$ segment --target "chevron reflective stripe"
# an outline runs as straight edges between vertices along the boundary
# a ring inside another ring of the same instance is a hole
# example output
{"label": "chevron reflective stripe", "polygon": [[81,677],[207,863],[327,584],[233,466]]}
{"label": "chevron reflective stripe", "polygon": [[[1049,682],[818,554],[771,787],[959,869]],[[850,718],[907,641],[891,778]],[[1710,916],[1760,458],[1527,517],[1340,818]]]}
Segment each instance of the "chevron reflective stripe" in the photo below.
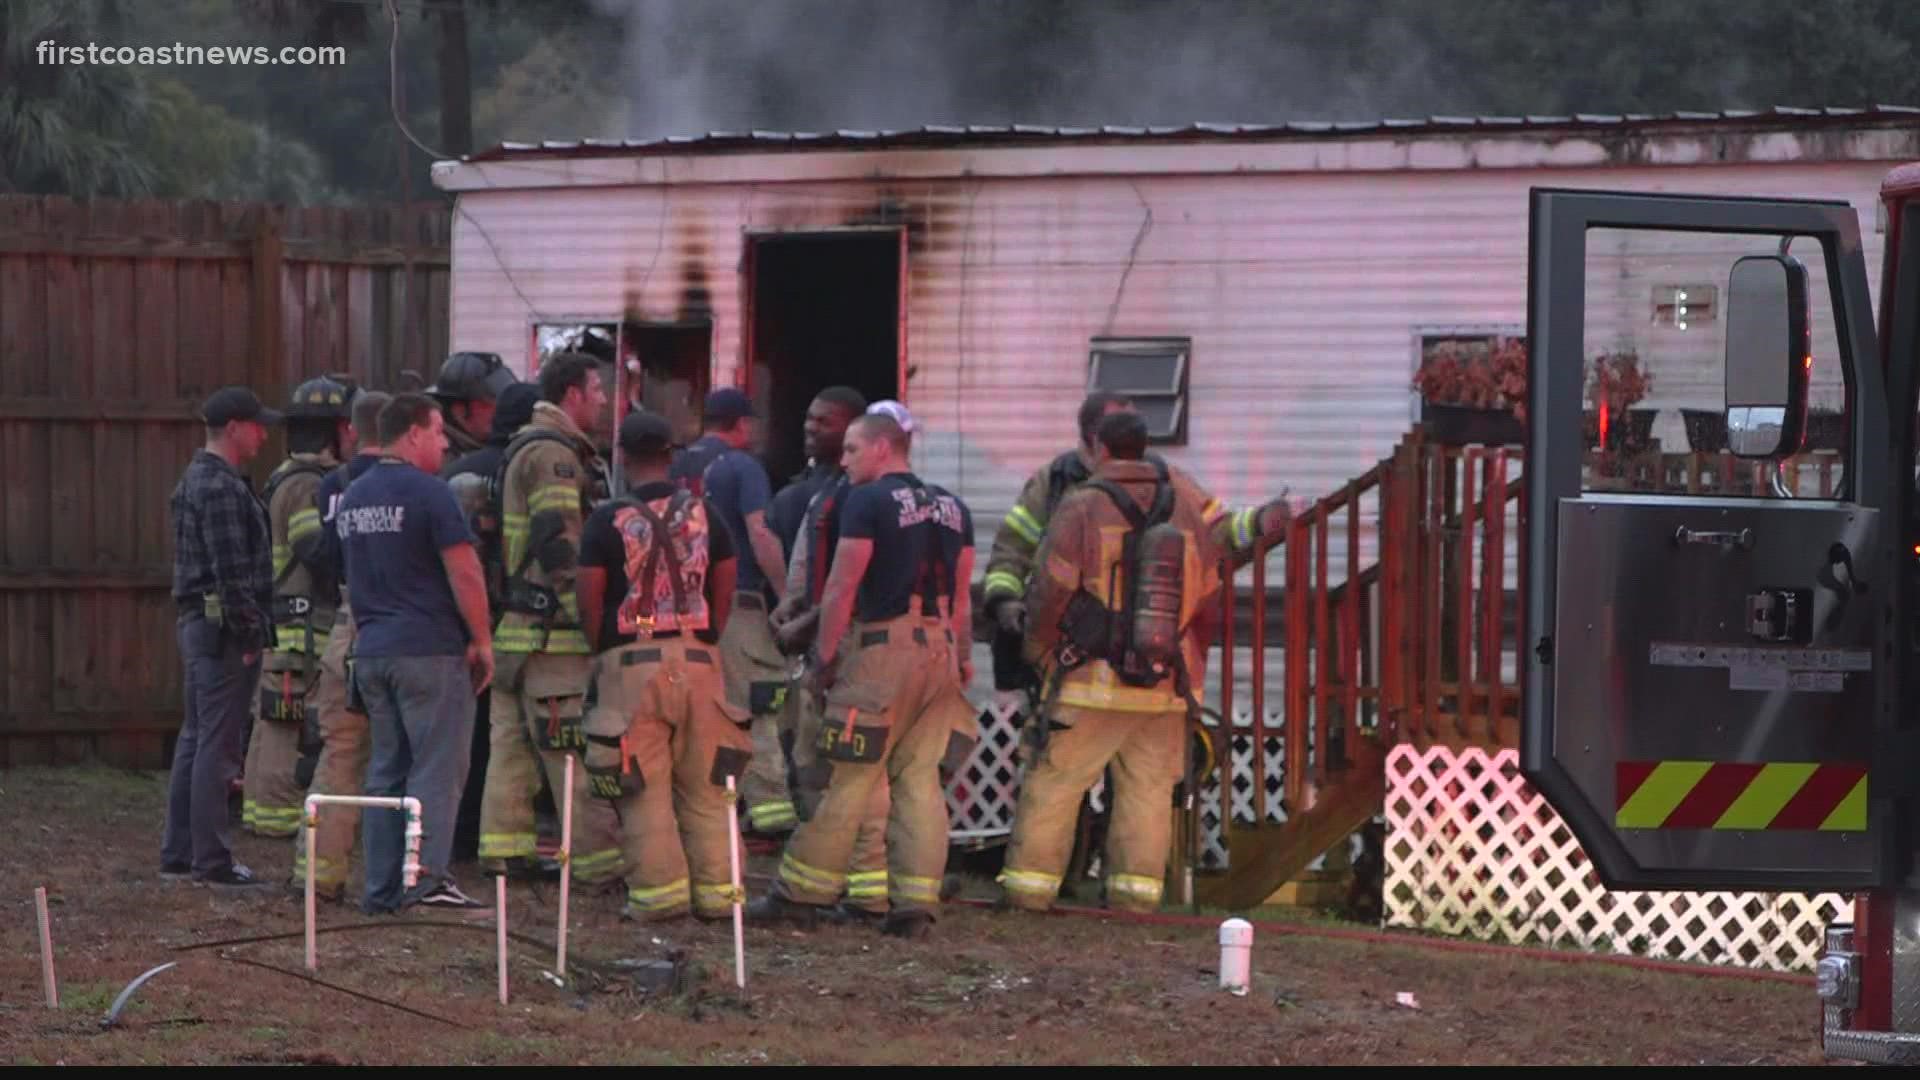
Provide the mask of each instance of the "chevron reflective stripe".
{"label": "chevron reflective stripe", "polygon": [[243,819],[252,825],[254,831],[276,836],[290,836],[295,834],[304,823],[304,814],[300,807],[268,807],[255,804],[251,818],[246,818],[243,811]]}
{"label": "chevron reflective stripe", "polygon": [[694,906],[703,913],[717,912],[731,907],[735,902],[746,903],[745,889],[737,890],[729,883],[719,884],[698,884],[693,887]]}
{"label": "chevron reflective stripe", "polygon": [[622,853],[619,848],[610,848],[595,852],[572,856],[570,862],[574,876],[581,881],[589,883],[610,879],[619,874],[622,868]]}
{"label": "chevron reflective stripe", "polygon": [[529,521],[527,513],[509,513],[502,514],[502,531],[503,557],[508,568],[518,567],[521,563],[529,532]]}
{"label": "chevron reflective stripe", "polygon": [[941,879],[903,875],[896,875],[891,880],[891,892],[897,901],[910,903],[937,904],[940,899]]}
{"label": "chevron reflective stripe", "polygon": [[1016,505],[1008,513],[1005,519],[1006,524],[1030,545],[1038,545],[1044,531],[1044,525],[1022,506]]}
{"label": "chevron reflective stripe", "polygon": [[535,854],[537,846],[537,836],[532,832],[519,833],[482,833],[478,839],[478,857],[482,859],[499,859],[529,857]]}
{"label": "chevron reflective stripe", "polygon": [[682,878],[664,885],[642,888],[629,887],[627,894],[627,904],[644,911],[655,912],[683,906],[689,902],[691,893],[689,879]]}
{"label": "chevron reflective stripe", "polygon": [[[329,858],[322,856],[314,861],[314,869],[313,874],[316,885],[326,887],[343,883],[347,876],[348,867],[346,860]],[[297,851],[294,862],[293,877],[298,882],[304,882],[306,871],[306,860],[304,851]]]}
{"label": "chevron reflective stripe", "polygon": [[838,898],[843,890],[847,875],[827,872],[811,866],[795,858],[790,851],[783,855],[779,875],[797,899],[809,897],[823,897],[829,900]]}
{"label": "chevron reflective stripe", "polygon": [[999,595],[1020,596],[1025,589],[1020,577],[1006,570],[996,570],[986,573],[983,582],[983,594],[990,597]]}
{"label": "chevron reflective stripe", "polygon": [[793,827],[799,823],[794,803],[788,800],[771,800],[750,805],[748,811],[750,827],[759,831],[767,831]]}
{"label": "chevron reflective stripe", "polygon": [[558,485],[548,484],[534,489],[528,496],[528,514],[533,515],[550,511],[565,512],[579,507],[579,494],[577,489],[570,485]]}
{"label": "chevron reflective stripe", "polygon": [[1052,874],[1008,868],[1003,870],[996,880],[1010,892],[1049,898],[1057,895],[1062,882],[1062,877]]}
{"label": "chevron reflective stripe", "polygon": [[536,652],[560,655],[585,655],[591,652],[583,631],[575,629],[556,629],[549,632],[538,626],[510,626],[504,624],[495,631],[493,643],[496,652],[527,654]]}
{"label": "chevron reflective stripe", "polygon": [[1252,547],[1254,540],[1254,526],[1258,511],[1254,509],[1244,509],[1234,513],[1231,520],[1232,544],[1237,549],[1244,550]]}
{"label": "chevron reflective stripe", "polygon": [[[308,628],[303,625],[283,625],[274,627],[274,652],[307,655],[307,644]],[[323,651],[324,637],[316,635],[314,644],[316,652]]]}
{"label": "chevron reflective stripe", "polygon": [[304,508],[291,515],[288,521],[288,539],[290,544],[320,531],[320,518],[318,510],[314,508]]}
{"label": "chevron reflective stripe", "polygon": [[1114,874],[1109,877],[1109,888],[1112,893],[1150,903],[1158,904],[1163,892],[1163,882],[1159,879],[1142,875],[1122,874]]}
{"label": "chevron reflective stripe", "polygon": [[1625,829],[1706,829],[1766,831],[1866,831],[1867,825],[1868,767],[1862,763],[1818,763],[1796,762],[1740,763],[1679,760],[1619,762],[1616,766],[1616,826]]}
{"label": "chevron reflective stripe", "polygon": [[849,899],[870,900],[882,899],[887,896],[888,886],[888,873],[884,870],[857,872],[849,874],[847,879],[846,894]]}

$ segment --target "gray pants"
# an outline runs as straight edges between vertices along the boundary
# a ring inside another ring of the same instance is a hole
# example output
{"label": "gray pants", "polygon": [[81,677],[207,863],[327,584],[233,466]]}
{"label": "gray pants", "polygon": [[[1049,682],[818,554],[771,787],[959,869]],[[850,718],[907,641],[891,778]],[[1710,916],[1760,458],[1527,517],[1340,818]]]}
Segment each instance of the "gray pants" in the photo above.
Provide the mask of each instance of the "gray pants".
{"label": "gray pants", "polygon": [[[448,875],[460,797],[469,767],[476,698],[464,657],[363,657],[355,660],[354,677],[367,708],[372,746],[366,781],[367,796],[418,797],[422,810],[421,877],[415,894],[430,888]],[[362,819],[366,869],[365,911],[378,912],[397,910],[407,900],[403,888],[406,814],[402,811],[368,809]]]}
{"label": "gray pants", "polygon": [[230,785],[241,769],[254,689],[258,681],[261,659],[257,653],[251,664],[245,662],[242,648],[218,625],[197,614],[181,618],[176,635],[184,663],[184,719],[174,750],[162,847],[162,862],[164,867],[189,867],[196,878],[224,870],[234,862],[228,836]]}

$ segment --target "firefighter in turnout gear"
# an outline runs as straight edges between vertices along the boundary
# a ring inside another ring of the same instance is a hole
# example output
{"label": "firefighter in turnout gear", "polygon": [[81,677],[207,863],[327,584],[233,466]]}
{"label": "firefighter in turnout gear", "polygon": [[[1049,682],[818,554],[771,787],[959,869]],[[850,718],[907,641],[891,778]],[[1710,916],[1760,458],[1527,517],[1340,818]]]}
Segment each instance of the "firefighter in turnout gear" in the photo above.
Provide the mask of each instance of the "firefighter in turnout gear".
{"label": "firefighter in turnout gear", "polygon": [[[804,508],[791,524],[790,565],[782,603],[770,617],[781,651],[788,656],[804,656],[818,626],[819,606],[839,533],[837,511],[852,486],[841,463],[846,427],[868,409],[864,397],[849,387],[828,387],[810,403],[803,430],[805,450],[817,465],[791,486],[805,493]],[[781,748],[786,761],[792,796],[800,821],[810,820],[823,794],[832,764],[816,750],[822,719],[819,700],[804,689],[802,676],[789,681],[781,722]],[[836,914],[850,920],[883,916],[887,908],[886,831],[889,791],[883,776],[858,826],[844,899]],[[769,512],[785,545],[789,528],[785,514]],[[776,512],[791,492],[776,497]],[[911,439],[910,417],[902,426]]]}
{"label": "firefighter in turnout gear", "polygon": [[1031,723],[1045,724],[1045,735],[1021,789],[1008,856],[1000,880],[1010,906],[1030,910],[1049,909],[1060,890],[1080,798],[1111,763],[1113,768],[1112,813],[1105,860],[1108,903],[1119,910],[1154,910],[1161,902],[1172,820],[1172,794],[1186,769],[1189,732],[1204,671],[1199,613],[1218,598],[1222,555],[1244,559],[1262,536],[1279,533],[1289,518],[1283,501],[1231,514],[1188,477],[1146,457],[1147,427],[1137,414],[1123,411],[1098,421],[1094,476],[1062,500],[1047,528],[1027,601],[1031,612],[1026,655],[1041,665],[1054,706]]}
{"label": "firefighter in turnout gear", "polygon": [[[486,445],[472,453],[449,459],[441,472],[466,516],[475,537],[489,588],[489,610],[496,618],[502,607],[502,598],[493,592],[503,580],[500,523],[496,514],[495,482],[504,452],[515,433],[529,422],[540,393],[536,385],[517,381],[499,392]],[[454,857],[458,862],[474,858],[477,852],[479,818],[490,746],[491,686],[477,694],[476,713],[467,778],[456,822]]]}
{"label": "firefighter in turnout gear", "polygon": [[669,478],[685,490],[712,500],[740,555],[737,591],[721,646],[729,695],[734,706],[747,709],[753,717],[754,760],[740,787],[750,830],[765,835],[785,835],[798,823],[779,742],[779,705],[788,671],[770,630],[769,613],[777,598],[772,589],[787,578],[784,551],[766,518],[772,495],[765,467],[746,449],[752,442],[756,413],[746,393],[724,386],[709,393],[703,408],[704,435],[675,458]]}
{"label": "firefighter in turnout gear", "polygon": [[441,405],[448,448],[445,456],[451,461],[482,448],[484,439],[490,430],[497,400],[502,392],[519,380],[496,353],[459,352],[453,354],[443,363],[435,383],[426,391]]}
{"label": "firefighter in turnout gear", "polygon": [[[392,396],[378,391],[362,391],[354,396],[351,417],[359,449],[350,461],[329,473],[320,483],[314,500],[322,519],[322,560],[332,568],[341,587],[333,629],[321,658],[315,700],[320,748],[308,793],[326,795],[363,795],[371,748],[369,721],[364,709],[355,704],[348,672],[355,631],[335,513],[346,488],[380,460],[383,448],[377,443],[377,415]],[[313,871],[317,896],[334,902],[343,899],[360,820],[359,808],[337,805],[318,817],[315,835]],[[296,837],[292,885],[303,887],[307,868],[306,834],[304,828]]]}
{"label": "firefighter in turnout gear", "polygon": [[942,764],[965,759],[977,737],[975,712],[961,691],[972,674],[967,652],[971,617],[968,588],[973,559],[971,515],[958,498],[923,482],[907,469],[908,436],[893,418],[869,412],[847,430],[843,460],[854,486],[839,510],[840,530],[809,667],[826,702],[816,748],[832,770],[819,806],[787,843],[772,892],[749,905],[749,918],[811,923],[845,891],[858,827],[883,776],[891,787],[887,837],[889,912],[882,930],[902,937],[921,937],[930,929],[940,897],[948,845],[948,815],[939,774]]}
{"label": "firefighter in turnout gear", "polygon": [[286,413],[289,456],[270,476],[263,494],[268,508],[274,593],[270,614],[273,624],[272,641],[262,663],[257,716],[244,768],[243,824],[256,834],[271,837],[293,837],[301,826],[304,797],[296,772],[315,699],[320,666],[338,606],[338,579],[333,567],[321,558],[322,528],[314,497],[321,481],[352,449],[354,434],[350,421],[350,402],[355,390],[342,381],[322,376],[298,385]]}
{"label": "firefighter in turnout gear", "polygon": [[1095,455],[1094,428],[1104,416],[1133,408],[1127,398],[1117,393],[1098,391],[1086,396],[1077,415],[1080,446],[1061,454],[1030,476],[996,533],[983,579],[983,603],[995,627],[992,649],[995,685],[998,690],[1035,689],[1035,673],[1021,656],[1021,642],[1026,629],[1027,607],[1024,599],[1036,552],[1050,519],[1062,497],[1091,476]]}
{"label": "firefighter in turnout gear", "polygon": [[745,712],[727,704],[717,645],[732,600],[736,563],[732,540],[711,502],[678,488],[667,479],[673,436],[665,417],[636,411],[623,418],[619,433],[627,493],[597,508],[583,532],[578,589],[584,628],[596,651],[586,728],[587,781],[594,795],[613,804],[620,819],[626,868],[626,915],[647,922],[694,914],[707,920],[726,917],[732,908],[731,865],[745,852],[729,853],[727,776],[742,777],[753,750]]}
{"label": "firefighter in turnout gear", "polygon": [[[579,353],[561,353],[547,359],[538,376],[541,395],[532,419],[503,453],[499,489],[505,574],[493,642],[498,664],[491,702],[489,756],[482,802],[478,858],[510,871],[528,871],[537,846],[533,804],[543,779],[560,799],[565,755],[584,749],[583,720],[592,656],[581,620],[575,587],[581,531],[589,506],[606,494],[593,483],[602,473],[586,428],[599,416],[605,399],[594,359]],[[616,821],[609,803],[591,797],[584,782],[576,782],[573,798],[573,874],[585,884],[613,881],[622,871]]]}

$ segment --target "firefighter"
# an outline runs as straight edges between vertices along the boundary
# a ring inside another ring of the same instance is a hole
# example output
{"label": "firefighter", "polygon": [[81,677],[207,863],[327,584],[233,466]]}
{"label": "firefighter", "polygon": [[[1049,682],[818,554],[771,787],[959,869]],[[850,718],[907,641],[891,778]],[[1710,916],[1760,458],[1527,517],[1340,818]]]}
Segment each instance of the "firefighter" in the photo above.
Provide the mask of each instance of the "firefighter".
{"label": "firefighter", "polygon": [[[1161,901],[1171,825],[1171,796],[1185,769],[1190,723],[1197,723],[1196,695],[1204,673],[1200,613],[1220,587],[1220,556],[1244,557],[1260,537],[1283,530],[1289,515],[1282,501],[1231,515],[1187,476],[1146,457],[1147,427],[1135,412],[1122,412],[1101,418],[1097,426],[1094,476],[1060,500],[1038,553],[1028,602],[1027,656],[1045,668],[1050,706],[1043,712],[1044,740],[1021,788],[1006,865],[999,878],[1007,905],[1045,911],[1059,894],[1080,799],[1110,763],[1113,767],[1112,813],[1105,860],[1109,903],[1120,910],[1154,910]],[[1135,591],[1142,581],[1155,590],[1150,596]]]}
{"label": "firefighter", "polygon": [[961,690],[972,675],[968,652],[973,551],[971,515],[959,498],[923,482],[908,469],[908,435],[892,417],[868,412],[847,429],[843,460],[853,486],[839,510],[840,528],[809,665],[814,687],[825,695],[824,720],[815,748],[832,766],[825,792],[811,819],[799,825],[787,844],[773,890],[750,905],[751,918],[811,923],[844,892],[859,825],[883,777],[890,786],[887,842],[889,909],[882,931],[911,939],[927,934],[940,898],[948,841],[948,817],[939,772],[943,761],[964,760],[976,737],[976,716]]}
{"label": "firefighter", "polygon": [[993,647],[995,689],[1004,690],[1033,689],[1034,673],[1020,656],[1020,644],[1026,628],[1027,607],[1023,598],[1037,550],[1050,518],[1063,495],[1090,477],[1095,456],[1094,429],[1104,416],[1133,409],[1129,400],[1120,394],[1098,390],[1084,398],[1077,415],[1079,446],[1060,454],[1029,477],[996,534],[983,578],[983,603],[996,629]]}
{"label": "firefighter", "polygon": [[[580,353],[560,353],[546,360],[538,376],[541,400],[535,404],[532,418],[504,451],[498,504],[502,522],[504,582],[494,635],[497,674],[491,702],[489,758],[482,801],[478,855],[481,860],[509,873],[532,874],[537,843],[533,802],[543,779],[559,797],[565,755],[584,748],[582,721],[591,665],[590,649],[580,619],[575,586],[580,534],[587,511],[604,494],[593,481],[604,476],[586,429],[600,416],[605,399],[595,359]],[[587,885],[615,881],[621,872],[621,853],[612,809],[606,802],[590,798],[585,782],[574,784],[572,874]]]}
{"label": "firefighter", "polygon": [[[314,795],[362,795],[371,748],[367,714],[352,692],[347,670],[355,633],[335,515],[346,488],[379,461],[384,450],[377,442],[377,419],[380,409],[392,399],[386,392],[362,391],[354,396],[351,413],[358,446],[354,458],[330,472],[318,485],[314,504],[322,519],[321,558],[339,583],[339,602],[332,631],[321,656],[319,679],[313,700],[320,747],[309,790]],[[350,806],[332,806],[318,816],[313,863],[316,897],[334,902],[343,901],[352,852],[360,820],[360,810]],[[308,857],[304,830],[297,836],[292,885],[304,888]]]}
{"label": "firefighter", "polygon": [[752,443],[755,412],[747,395],[727,386],[709,393],[703,411],[704,436],[677,456],[670,471],[673,481],[684,489],[713,500],[740,556],[736,594],[721,646],[730,701],[751,713],[755,757],[740,787],[751,831],[770,836],[786,835],[797,823],[779,743],[778,703],[783,694],[787,668],[772,636],[768,615],[775,599],[772,586],[787,579],[781,544],[765,519],[772,492],[764,466],[745,449]]}
{"label": "firefighter", "polygon": [[442,364],[435,383],[427,391],[441,406],[447,442],[447,458],[453,460],[482,448],[482,437],[490,431],[498,397],[518,380],[498,354],[481,352],[456,352]]}
{"label": "firefighter", "polygon": [[[482,564],[489,586],[489,607],[494,619],[501,613],[501,598],[496,593],[505,573],[500,568],[501,527],[491,508],[494,483],[504,451],[515,433],[530,421],[540,392],[534,384],[515,381],[498,394],[485,446],[447,462],[441,471],[465,513],[477,541]],[[480,810],[490,746],[490,706],[492,690],[490,686],[478,695],[467,779],[456,823],[454,860],[470,860],[477,855]]]}
{"label": "firefighter", "polygon": [[352,450],[354,433],[349,417],[353,387],[331,377],[318,377],[296,386],[286,413],[289,456],[271,475],[263,493],[268,508],[274,593],[271,611],[274,638],[262,664],[258,713],[244,769],[243,825],[259,836],[293,837],[301,826],[304,798],[296,775],[309,704],[338,603],[338,585],[333,569],[320,558],[322,529],[314,498],[321,480]]}
{"label": "firefighter", "polygon": [[623,417],[619,433],[626,494],[602,505],[588,518],[582,537],[578,589],[584,631],[595,651],[591,709],[586,719],[588,780],[594,794],[614,803],[621,823],[626,864],[626,917],[656,922],[692,913],[706,920],[729,916],[732,902],[730,841],[726,777],[742,775],[753,750],[744,712],[727,704],[717,645],[732,599],[737,564],[731,538],[710,500],[694,496],[667,480],[674,435],[666,418],[640,410]]}
{"label": "firefighter", "polygon": [[[781,604],[770,617],[781,651],[787,656],[804,656],[818,622],[819,606],[838,535],[837,510],[851,485],[841,461],[847,425],[867,410],[865,399],[849,387],[823,389],[810,405],[802,432],[807,453],[816,464],[806,478],[808,498],[792,529],[791,543],[782,532],[790,554],[789,576]],[[781,747],[787,761],[789,783],[798,818],[810,820],[821,798],[831,766],[814,748],[822,722],[818,699],[803,690],[800,677],[791,678],[782,713]],[[863,921],[884,916],[887,908],[886,833],[888,785],[882,776],[858,826],[844,900],[831,914],[846,921]],[[904,417],[902,428],[911,440],[912,420]]]}

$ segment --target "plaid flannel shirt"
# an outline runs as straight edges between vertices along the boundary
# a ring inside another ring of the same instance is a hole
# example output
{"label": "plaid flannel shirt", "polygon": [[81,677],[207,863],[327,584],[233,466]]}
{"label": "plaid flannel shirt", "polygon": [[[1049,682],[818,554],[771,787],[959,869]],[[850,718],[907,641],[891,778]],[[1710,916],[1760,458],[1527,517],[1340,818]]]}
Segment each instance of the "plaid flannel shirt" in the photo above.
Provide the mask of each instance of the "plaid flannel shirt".
{"label": "plaid flannel shirt", "polygon": [[232,631],[246,647],[257,648],[266,644],[273,585],[270,557],[270,535],[265,510],[245,477],[219,456],[203,449],[197,450],[170,499],[174,546],[172,594],[180,609],[202,612]]}

